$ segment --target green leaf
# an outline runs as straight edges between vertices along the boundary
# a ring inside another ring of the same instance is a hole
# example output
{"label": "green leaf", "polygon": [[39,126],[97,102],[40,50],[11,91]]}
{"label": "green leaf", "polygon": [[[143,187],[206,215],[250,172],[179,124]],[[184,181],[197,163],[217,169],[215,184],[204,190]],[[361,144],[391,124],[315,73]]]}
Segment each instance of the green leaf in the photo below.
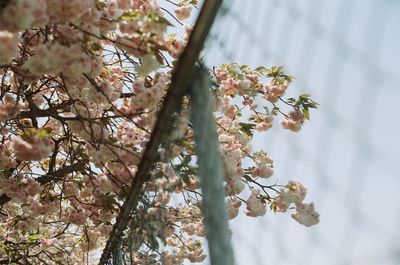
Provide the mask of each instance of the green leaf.
{"label": "green leaf", "polygon": [[28,237],[28,241],[35,241],[40,238],[41,238],[41,234],[32,234],[34,235],[29,235]]}
{"label": "green leaf", "polygon": [[252,181],[252,179],[250,175],[245,174],[244,177],[246,180],[251,181]]}
{"label": "green leaf", "polygon": [[51,128],[38,128],[40,129],[33,128],[29,128],[25,130],[24,131],[21,136],[22,138],[26,140],[36,136],[39,137],[47,137],[49,136],[51,131],[52,131]]}
{"label": "green leaf", "polygon": [[182,175],[181,176],[181,177],[184,183],[188,185],[192,182],[190,182],[190,177],[189,179],[188,175],[184,174]]}
{"label": "green leaf", "polygon": [[242,127],[241,128],[240,130],[249,136],[253,136],[252,130],[254,129],[255,125],[256,124],[250,123],[240,123],[238,124]]}
{"label": "green leaf", "polygon": [[240,70],[245,71],[249,70],[249,66],[247,65],[242,65],[241,67],[240,65]]}
{"label": "green leaf", "polygon": [[316,109],[317,108],[319,104],[316,102],[311,100],[311,101],[308,106],[311,108],[315,108]]}
{"label": "green leaf", "polygon": [[106,8],[107,6],[107,4],[103,2],[97,1],[96,4],[96,9],[101,11],[102,10]]}
{"label": "green leaf", "polygon": [[292,82],[293,79],[295,79],[295,77],[285,74],[282,74],[281,77],[288,82]]}
{"label": "green leaf", "polygon": [[152,249],[157,250],[159,249],[159,244],[156,238],[154,237],[150,237],[149,240],[149,244]]}
{"label": "green leaf", "polygon": [[288,98],[286,101],[290,103],[294,103],[296,100],[293,98]]}
{"label": "green leaf", "polygon": [[118,139],[115,137],[114,137],[111,136],[107,138],[106,142],[110,144],[114,144],[118,142]]}
{"label": "green leaf", "polygon": [[155,22],[167,25],[169,26],[173,26],[173,24],[171,23],[165,18],[156,13],[150,13],[147,15],[149,19]]}
{"label": "green leaf", "polygon": [[301,95],[300,94],[299,98],[304,99],[308,99],[311,95],[306,93]]}
{"label": "green leaf", "polygon": [[283,68],[283,66],[279,66],[277,69],[278,74],[279,73],[282,73],[283,71],[284,66]]}
{"label": "green leaf", "polygon": [[258,66],[260,67],[255,68],[255,71],[261,71],[259,72],[268,71],[268,69],[267,68],[263,66]]}
{"label": "green leaf", "polygon": [[304,115],[307,120],[310,120],[310,114],[308,108],[304,108],[302,111]]}
{"label": "green leaf", "polygon": [[129,11],[124,13],[118,18],[121,20],[127,20],[134,21],[139,20],[141,16],[142,16],[140,12],[136,11]]}
{"label": "green leaf", "polygon": [[124,200],[126,198],[127,194],[122,188],[118,195],[118,199],[120,200]]}
{"label": "green leaf", "polygon": [[184,157],[182,161],[183,164],[187,164],[191,162],[192,158],[191,155],[188,155],[184,156]]}

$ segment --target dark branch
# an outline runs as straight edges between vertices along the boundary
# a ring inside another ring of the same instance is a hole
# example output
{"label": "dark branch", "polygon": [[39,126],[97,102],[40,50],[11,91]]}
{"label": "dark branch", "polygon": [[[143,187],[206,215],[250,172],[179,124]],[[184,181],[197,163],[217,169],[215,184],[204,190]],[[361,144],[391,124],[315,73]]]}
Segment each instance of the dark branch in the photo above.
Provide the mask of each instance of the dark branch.
{"label": "dark branch", "polygon": [[[79,161],[74,164],[63,167],[55,171],[51,174],[49,174],[43,175],[36,179],[36,181],[37,181],[42,185],[46,184],[52,181],[56,181],[59,180],[68,174],[80,171],[84,169],[84,163],[80,161]],[[11,198],[4,194],[0,196],[0,206],[4,205],[6,203],[11,200]]]}
{"label": "dark branch", "polygon": [[103,251],[99,264],[106,264],[110,257],[127,224],[130,214],[137,206],[138,200],[142,192],[145,183],[148,179],[150,170],[157,157],[160,144],[165,134],[170,127],[173,113],[176,111],[183,97],[187,92],[187,88],[194,74],[194,65],[198,58],[210,29],[217,14],[219,8],[223,0],[206,0],[201,10],[186,47],[179,58],[177,65],[172,75],[170,88],[164,100],[163,106],[160,112],[151,137],[138,168],[138,171],[133,179],[126,199],[113,227],[113,229]]}

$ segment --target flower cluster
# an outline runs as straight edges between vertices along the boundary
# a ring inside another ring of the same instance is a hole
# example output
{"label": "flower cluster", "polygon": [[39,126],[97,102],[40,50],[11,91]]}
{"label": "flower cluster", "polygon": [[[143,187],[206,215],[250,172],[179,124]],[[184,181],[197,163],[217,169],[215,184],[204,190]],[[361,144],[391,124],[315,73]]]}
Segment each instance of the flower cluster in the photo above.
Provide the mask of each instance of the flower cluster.
{"label": "flower cluster", "polygon": [[51,153],[53,149],[54,145],[53,141],[47,136],[47,130],[38,130],[32,129],[24,132],[23,137],[16,137],[11,140],[11,145],[13,149],[15,156],[17,160],[26,161],[33,161],[37,160],[39,161],[43,159],[48,157]]}
{"label": "flower cluster", "polygon": [[5,31],[0,31],[0,43],[2,44],[0,47],[0,64],[3,64],[10,63],[12,58],[14,57],[14,58],[18,56],[19,52],[18,46],[19,40],[18,36],[15,34]]}
{"label": "flower cluster", "polygon": [[311,226],[317,224],[319,221],[319,214],[315,211],[313,203],[308,204],[303,202],[306,196],[307,192],[306,188],[302,184],[298,182],[291,181],[286,185],[285,189],[281,189],[279,196],[276,197],[271,205],[271,209],[277,212],[286,212],[289,208],[291,204],[295,205],[297,211],[296,214],[292,214],[293,219],[302,224],[306,226]]}
{"label": "flower cluster", "polygon": [[[98,254],[104,246],[140,163],[170,82],[175,60],[186,46],[191,27],[185,25],[198,3],[194,0],[184,0],[178,3],[167,1],[161,6],[154,0],[10,0],[0,2],[0,163],[0,263],[93,264],[98,263]],[[286,212],[295,207],[294,219],[307,227],[315,224],[320,220],[313,203],[304,203],[306,190],[299,182],[290,182],[287,186],[268,185],[274,173],[274,162],[266,152],[252,149],[252,137],[257,133],[268,131],[281,116],[283,128],[298,132],[310,117],[309,110],[318,106],[306,93],[296,98],[285,98],[293,78],[285,73],[282,67],[260,67],[253,69],[235,64],[227,64],[209,71],[213,78],[214,111],[225,176],[226,206],[231,220],[243,212],[250,217],[264,216],[269,208],[276,212]],[[190,101],[184,98],[158,151],[158,160],[152,167],[137,208],[129,218],[129,225],[121,239],[125,259],[132,264],[181,264],[185,262],[202,262],[205,258],[203,244],[205,235],[202,210],[202,194],[200,190],[192,128],[189,124]],[[171,26],[183,27],[179,30],[170,30]],[[171,23],[170,16],[175,16]]]}

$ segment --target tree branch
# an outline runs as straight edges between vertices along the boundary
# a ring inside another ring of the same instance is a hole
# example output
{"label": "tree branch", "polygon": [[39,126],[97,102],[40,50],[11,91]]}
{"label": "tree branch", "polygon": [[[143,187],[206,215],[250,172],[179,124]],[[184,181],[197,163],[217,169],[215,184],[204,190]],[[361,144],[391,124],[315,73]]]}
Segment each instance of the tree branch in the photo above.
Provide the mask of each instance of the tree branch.
{"label": "tree branch", "polygon": [[[79,161],[75,163],[74,164],[63,167],[55,171],[51,174],[49,174],[43,175],[36,179],[36,181],[40,183],[42,185],[46,184],[52,181],[55,181],[60,179],[66,175],[71,173],[83,170],[85,165],[83,162]],[[4,194],[0,196],[0,206],[4,205],[6,203],[11,200],[11,198]]]}
{"label": "tree branch", "polygon": [[151,167],[156,160],[158,153],[158,149],[163,137],[170,127],[171,117],[178,107],[181,102],[182,97],[187,93],[187,88],[194,74],[194,65],[198,58],[210,29],[217,14],[219,8],[223,0],[206,0],[204,3],[188,41],[187,45],[179,58],[177,65],[172,75],[170,88],[166,95],[162,109],[158,114],[158,117],[149,142],[143,156],[137,172],[132,181],[127,197],[117,218],[109,238],[103,251],[99,264],[106,264],[110,257],[128,222],[130,214],[137,206],[138,200],[142,192],[144,184],[148,179]]}

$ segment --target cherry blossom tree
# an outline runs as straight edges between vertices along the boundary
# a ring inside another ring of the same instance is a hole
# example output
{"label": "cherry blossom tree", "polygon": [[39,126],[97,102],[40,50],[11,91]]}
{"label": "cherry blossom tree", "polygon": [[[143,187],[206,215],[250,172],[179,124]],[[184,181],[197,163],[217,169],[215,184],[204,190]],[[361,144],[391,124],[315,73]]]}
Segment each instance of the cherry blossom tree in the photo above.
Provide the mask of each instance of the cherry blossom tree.
{"label": "cherry blossom tree", "polygon": [[[170,1],[138,0],[0,0],[0,126],[1,130],[0,155],[0,264],[95,264],[110,233],[147,144],[170,81],[175,62],[186,45],[191,29],[186,23],[199,4],[197,0]],[[293,219],[306,227],[319,223],[319,216],[312,203],[305,203],[307,189],[295,180],[283,185],[273,181],[273,160],[265,151],[252,149],[251,142],[254,135],[271,129],[275,119],[282,118],[281,127],[296,133],[310,117],[309,109],[318,107],[308,94],[286,98],[286,93],[293,79],[282,67],[252,67],[231,63],[209,69],[214,99],[214,111],[225,176],[226,205],[229,218],[233,219],[241,212],[250,217],[262,216],[271,212],[290,212]],[[124,246],[124,259],[134,264],[180,264],[185,261],[200,262],[206,258],[203,249],[204,227],[201,209],[202,201],[192,127],[189,120],[190,98],[185,96],[173,118],[172,126],[158,153],[158,162],[154,164],[137,208],[129,221],[129,228],[121,240]]]}

